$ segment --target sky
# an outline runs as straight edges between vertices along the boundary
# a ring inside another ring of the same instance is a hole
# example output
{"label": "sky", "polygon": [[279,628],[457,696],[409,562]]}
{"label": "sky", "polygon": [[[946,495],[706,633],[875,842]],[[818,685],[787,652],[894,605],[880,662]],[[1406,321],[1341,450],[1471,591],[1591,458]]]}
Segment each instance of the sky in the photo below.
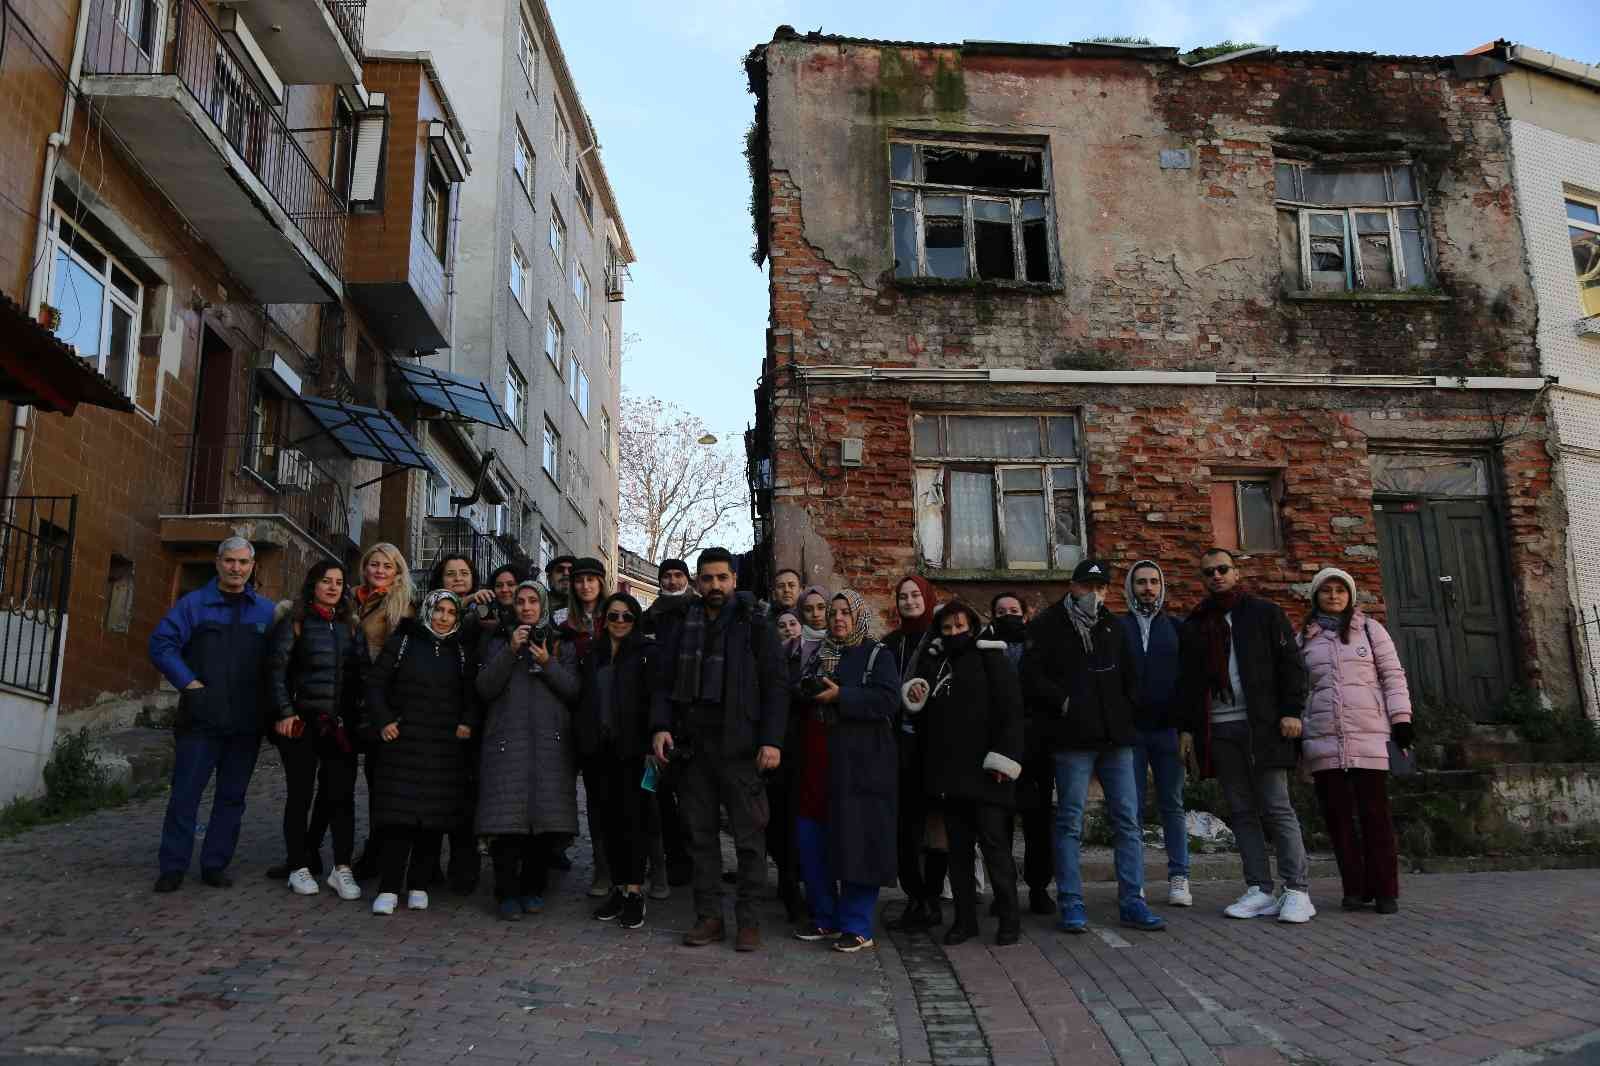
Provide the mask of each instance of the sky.
{"label": "sky", "polygon": [[953,42],[968,39],[1063,43],[1104,35],[1133,35],[1185,49],[1226,40],[1248,40],[1295,49],[1357,50],[1396,54],[1456,54],[1501,37],[1588,62],[1600,61],[1600,24],[1587,4],[1534,0],[1513,4],[1480,0],[1392,2],[1317,0],[1233,0],[1227,3],[1137,0],[1108,3],[906,0],[900,3],[757,0],[547,0],[568,62],[601,141],[602,157],[637,258],[623,311],[623,335],[636,334],[623,366],[623,387],[661,397],[699,416],[720,436],[749,424],[764,345],[767,305],[765,273],[752,264],[748,174],[741,150],[753,109],[740,59],[752,46],[769,40],[779,24],[849,36]]}

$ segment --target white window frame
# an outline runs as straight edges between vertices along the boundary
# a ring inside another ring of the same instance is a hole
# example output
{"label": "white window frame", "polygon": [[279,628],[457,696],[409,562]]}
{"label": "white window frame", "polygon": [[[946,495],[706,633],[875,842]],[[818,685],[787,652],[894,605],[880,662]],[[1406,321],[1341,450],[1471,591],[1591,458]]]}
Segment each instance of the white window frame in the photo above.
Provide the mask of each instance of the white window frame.
{"label": "white window frame", "polygon": [[530,314],[529,297],[531,291],[530,264],[518,244],[513,240],[511,248],[509,286],[518,305],[525,314]]}
{"label": "white window frame", "polygon": [[581,263],[575,261],[573,272],[573,294],[578,306],[582,312],[584,321],[588,322],[592,313],[592,286],[586,270]]}
{"label": "white window frame", "polygon": [[553,308],[547,307],[547,314],[546,333],[544,350],[549,360],[555,368],[558,376],[561,372],[561,359],[565,341],[565,330],[559,318]]}
{"label": "white window frame", "polygon": [[613,429],[610,414],[603,406],[600,413],[600,426],[603,439],[603,455],[608,466],[615,466],[615,457],[613,453]]}
{"label": "white window frame", "polygon": [[[1600,197],[1588,196],[1568,190],[1563,192],[1564,212],[1568,203],[1580,205],[1594,210],[1600,215]],[[1580,313],[1586,318],[1600,317],[1600,307],[1594,312],[1587,312],[1584,301],[1584,275],[1578,274],[1576,261],[1573,262],[1574,276]],[[1600,241],[1600,226],[1586,221],[1574,218],[1567,212],[1566,222],[1569,232],[1575,229],[1594,234]],[[1596,284],[1600,286],[1600,279],[1596,279]]]}
{"label": "white window frame", "polygon": [[[916,261],[907,272],[896,267],[896,277],[902,280],[946,280],[929,272],[927,265],[924,196],[961,198],[964,238],[967,261],[967,276],[961,280],[1021,284],[1055,284],[1060,275],[1053,201],[1053,177],[1050,154],[1044,145],[1017,145],[984,141],[955,141],[919,138],[895,137],[890,144],[891,161],[896,146],[909,146],[913,152],[912,179],[895,178],[890,164],[890,215],[889,244],[893,253],[895,216],[909,211],[915,232]],[[985,188],[933,183],[924,180],[922,151],[924,147],[1026,153],[1041,157],[1041,190]],[[1015,273],[1013,279],[979,279],[977,271],[977,247],[973,201],[1009,202]],[[1023,201],[1042,200],[1049,277],[1042,279],[1026,278],[1026,254],[1024,244],[1024,222]],[[909,199],[910,206],[897,206],[898,199]]]}
{"label": "white window frame", "polygon": [[[1346,282],[1343,292],[1363,291],[1398,292],[1430,285],[1435,270],[1426,233],[1427,221],[1425,204],[1421,198],[1421,175],[1413,161],[1389,161],[1366,165],[1383,167],[1388,200],[1354,205],[1320,204],[1303,198],[1303,174],[1315,164],[1278,158],[1274,168],[1289,167],[1294,173],[1294,188],[1278,189],[1277,208],[1297,213],[1297,220],[1302,291],[1312,291],[1312,245],[1311,218],[1334,216],[1342,218]],[[1368,287],[1359,238],[1377,234],[1361,234],[1357,227],[1357,215],[1382,215],[1386,218],[1393,287]],[[1416,211],[1424,277],[1413,280],[1408,277],[1402,241],[1402,212]],[[1410,168],[1415,199],[1395,198],[1393,171],[1395,167]]]}
{"label": "white window frame", "polygon": [[[113,15],[114,20],[128,38],[144,56],[154,62],[164,36],[164,5],[161,0],[115,0]],[[144,40],[145,29],[149,29],[149,41]]]}
{"label": "white window frame", "polygon": [[519,184],[531,199],[534,194],[534,172],[536,157],[521,124],[516,122],[513,149],[513,172]]}
{"label": "white window frame", "polygon": [[537,90],[538,60],[539,51],[525,17],[519,14],[519,32],[516,57],[518,65],[522,70],[530,86]]}
{"label": "white window frame", "polygon": [[570,129],[558,105],[555,111],[555,121],[553,133],[553,141],[558,161],[564,170],[571,164],[570,154],[571,136]]}
{"label": "white window frame", "polygon": [[582,366],[575,353],[569,353],[568,362],[568,396],[587,425],[589,421],[588,404],[590,395],[589,378],[586,371]]}
{"label": "white window frame", "polygon": [[551,203],[551,216],[548,241],[549,247],[558,265],[565,268],[565,253],[567,241],[567,228],[564,221],[554,203]]}
{"label": "white window frame", "polygon": [[[106,375],[112,358],[111,343],[114,309],[120,309],[130,317],[126,351],[122,354],[124,365],[124,380],[111,382],[131,399],[135,395],[145,292],[144,283],[103,245],[74,223],[58,208],[52,208],[51,242],[49,291],[51,304],[62,314],[64,327],[69,312],[79,312],[83,308],[62,306],[67,301],[57,293],[57,285],[61,283],[59,258],[64,255],[78,268],[96,277],[101,286],[98,331],[99,351],[97,356],[79,356],[92,363],[99,374]],[[106,265],[98,270],[71,246],[71,242],[62,237],[63,227],[69,228],[78,240],[88,245],[104,258]],[[115,271],[132,282],[136,294],[131,297],[115,284]]]}
{"label": "white window frame", "polygon": [[575,196],[581,213],[586,223],[592,227],[593,221],[593,194],[592,189],[583,174],[583,168],[580,164],[574,171]]}
{"label": "white window frame", "polygon": [[515,364],[508,356],[505,395],[506,407],[514,428],[522,436],[526,436],[528,386],[526,378]]}
{"label": "white window frame", "polygon": [[562,483],[561,476],[562,470],[561,433],[547,417],[544,422],[542,441],[541,465],[546,474],[560,487]]}
{"label": "white window frame", "polygon": [[[950,556],[953,534],[949,498],[950,473],[964,471],[990,473],[992,518],[996,541],[993,552],[994,566],[974,569],[1036,573],[1069,571],[1088,554],[1086,480],[1082,424],[1075,412],[1020,411],[921,411],[912,415],[913,465],[916,473],[933,474],[932,482],[939,497],[942,542],[938,561],[928,558],[925,545],[920,543],[920,523],[918,519],[918,559],[932,570],[962,571],[975,568],[951,566]],[[1076,447],[1073,456],[1027,456],[927,455],[916,451],[916,419],[934,419],[939,449],[946,448],[944,418],[1038,417],[1043,441],[1041,451],[1048,450],[1049,419],[1071,419]],[[1006,550],[1004,470],[1040,470],[1046,561],[1008,561]],[[1078,543],[1069,545],[1056,543],[1056,492],[1072,491],[1076,497]],[[1057,471],[1068,467],[1072,470],[1073,484],[1057,486]],[[915,480],[912,487],[919,508],[921,490]],[[1076,553],[1061,558],[1063,549],[1071,549]]]}
{"label": "white window frame", "polygon": [[607,319],[602,318],[601,326],[602,332],[602,342],[604,365],[609,372],[613,366],[613,345],[614,341],[612,330]]}
{"label": "white window frame", "polygon": [[430,160],[424,172],[423,207],[421,221],[424,241],[443,264],[447,259],[448,232],[447,218],[442,216],[449,210],[450,184]]}
{"label": "white window frame", "polygon": [[549,532],[541,526],[539,534],[539,554],[540,574],[545,573],[550,562],[558,553],[558,547],[556,542]]}

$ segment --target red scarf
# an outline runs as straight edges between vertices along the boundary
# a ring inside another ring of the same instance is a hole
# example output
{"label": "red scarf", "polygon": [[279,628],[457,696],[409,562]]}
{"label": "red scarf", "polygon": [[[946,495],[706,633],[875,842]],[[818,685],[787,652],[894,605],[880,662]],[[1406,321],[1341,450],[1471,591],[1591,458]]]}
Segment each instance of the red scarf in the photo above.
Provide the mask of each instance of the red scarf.
{"label": "red scarf", "polygon": [[1211,594],[1198,606],[1191,619],[1205,639],[1205,664],[1208,694],[1230,706],[1235,698],[1230,678],[1229,663],[1231,652],[1231,628],[1225,616],[1234,609],[1244,597],[1244,591],[1236,586],[1233,590]]}
{"label": "red scarf", "polygon": [[936,594],[931,584],[921,574],[913,574],[906,577],[896,584],[895,591],[897,601],[901,587],[908,582],[913,583],[921,592],[923,600],[923,613],[915,618],[899,617],[899,631],[914,637],[920,637],[929,627],[936,608]]}
{"label": "red scarf", "polygon": [[332,621],[334,617],[334,608],[323,605],[317,602],[313,602],[309,606],[312,611],[320,618],[325,621]]}

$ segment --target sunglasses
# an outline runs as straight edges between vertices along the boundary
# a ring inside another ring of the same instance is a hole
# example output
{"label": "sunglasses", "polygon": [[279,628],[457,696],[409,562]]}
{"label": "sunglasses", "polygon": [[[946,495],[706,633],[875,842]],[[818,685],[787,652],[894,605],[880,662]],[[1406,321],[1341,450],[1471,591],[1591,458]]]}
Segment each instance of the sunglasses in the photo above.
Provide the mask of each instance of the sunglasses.
{"label": "sunglasses", "polygon": [[1211,567],[1202,567],[1201,572],[1202,576],[1208,578],[1217,575],[1226,575],[1234,568],[1226,563]]}
{"label": "sunglasses", "polygon": [[611,622],[626,623],[630,623],[635,620],[635,616],[631,613],[623,611],[614,611],[606,613],[606,620]]}

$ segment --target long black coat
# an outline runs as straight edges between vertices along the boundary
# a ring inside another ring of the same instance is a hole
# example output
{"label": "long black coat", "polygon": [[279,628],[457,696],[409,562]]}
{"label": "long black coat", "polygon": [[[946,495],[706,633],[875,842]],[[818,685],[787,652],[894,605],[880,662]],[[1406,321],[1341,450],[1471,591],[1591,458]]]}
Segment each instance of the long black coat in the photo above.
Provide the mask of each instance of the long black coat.
{"label": "long black coat", "polygon": [[314,726],[322,714],[345,720],[346,728],[354,728],[354,710],[360,687],[360,672],[366,644],[355,636],[350,620],[341,616],[326,621],[310,611],[302,616],[298,610],[291,610],[278,620],[271,634],[268,654],[269,714],[273,720],[298,715]]}
{"label": "long black coat", "polygon": [[[841,687],[838,701],[826,706],[837,716],[828,729],[828,840],[832,873],[841,880],[857,884],[893,886],[897,879],[897,744],[893,730],[900,704],[900,682],[892,653],[882,649],[873,662],[874,642],[865,641],[843,653],[833,679]],[[818,705],[807,701],[804,713],[815,713]],[[795,768],[798,775],[806,772],[803,764]]]}
{"label": "long black coat", "polygon": [[[1292,769],[1298,761],[1300,742],[1282,737],[1280,718],[1302,718],[1309,682],[1292,627],[1281,607],[1260,597],[1243,594],[1231,613],[1231,640],[1239,669],[1251,732],[1252,758],[1261,766]],[[1196,737],[1197,757],[1205,776],[1212,776],[1209,689],[1206,666],[1206,637],[1192,617],[1180,630],[1180,729]]]}
{"label": "long black coat", "polygon": [[[928,796],[968,800],[1011,807],[1015,804],[1016,781],[1023,768],[1023,708],[1019,679],[1006,654],[1004,642],[980,641],[949,661],[921,659],[933,668],[916,673],[933,688],[917,715],[924,744],[923,783]],[[990,770],[1002,770],[1008,777],[1003,783],[994,780]]]}
{"label": "long black coat", "polygon": [[[581,664],[582,696],[574,722],[579,754],[584,758],[605,754],[625,759],[645,754],[650,750],[651,735],[649,725],[651,694],[649,684],[654,668],[651,658],[656,646],[635,629],[622,644],[614,659],[611,637],[605,633],[594,642]],[[605,665],[612,665],[612,696],[614,704],[615,732],[605,733],[597,673]]]}
{"label": "long black coat", "polygon": [[[363,729],[376,753],[373,781],[373,821],[378,825],[417,826],[444,831],[455,826],[466,813],[465,762],[457,727],[464,724],[477,731],[480,717],[473,689],[473,665],[456,635],[440,640],[424,623],[408,618],[390,639],[366,677]],[[394,741],[383,742],[378,734],[391,722],[399,726],[399,735]]]}
{"label": "long black coat", "polygon": [[1086,650],[1064,604],[1058,602],[1039,614],[1027,627],[1021,670],[1022,686],[1042,744],[1052,750],[1098,750],[1132,745],[1136,738],[1132,707],[1138,679],[1124,652],[1122,630],[1114,615],[1102,605],[1091,633],[1092,653]]}

